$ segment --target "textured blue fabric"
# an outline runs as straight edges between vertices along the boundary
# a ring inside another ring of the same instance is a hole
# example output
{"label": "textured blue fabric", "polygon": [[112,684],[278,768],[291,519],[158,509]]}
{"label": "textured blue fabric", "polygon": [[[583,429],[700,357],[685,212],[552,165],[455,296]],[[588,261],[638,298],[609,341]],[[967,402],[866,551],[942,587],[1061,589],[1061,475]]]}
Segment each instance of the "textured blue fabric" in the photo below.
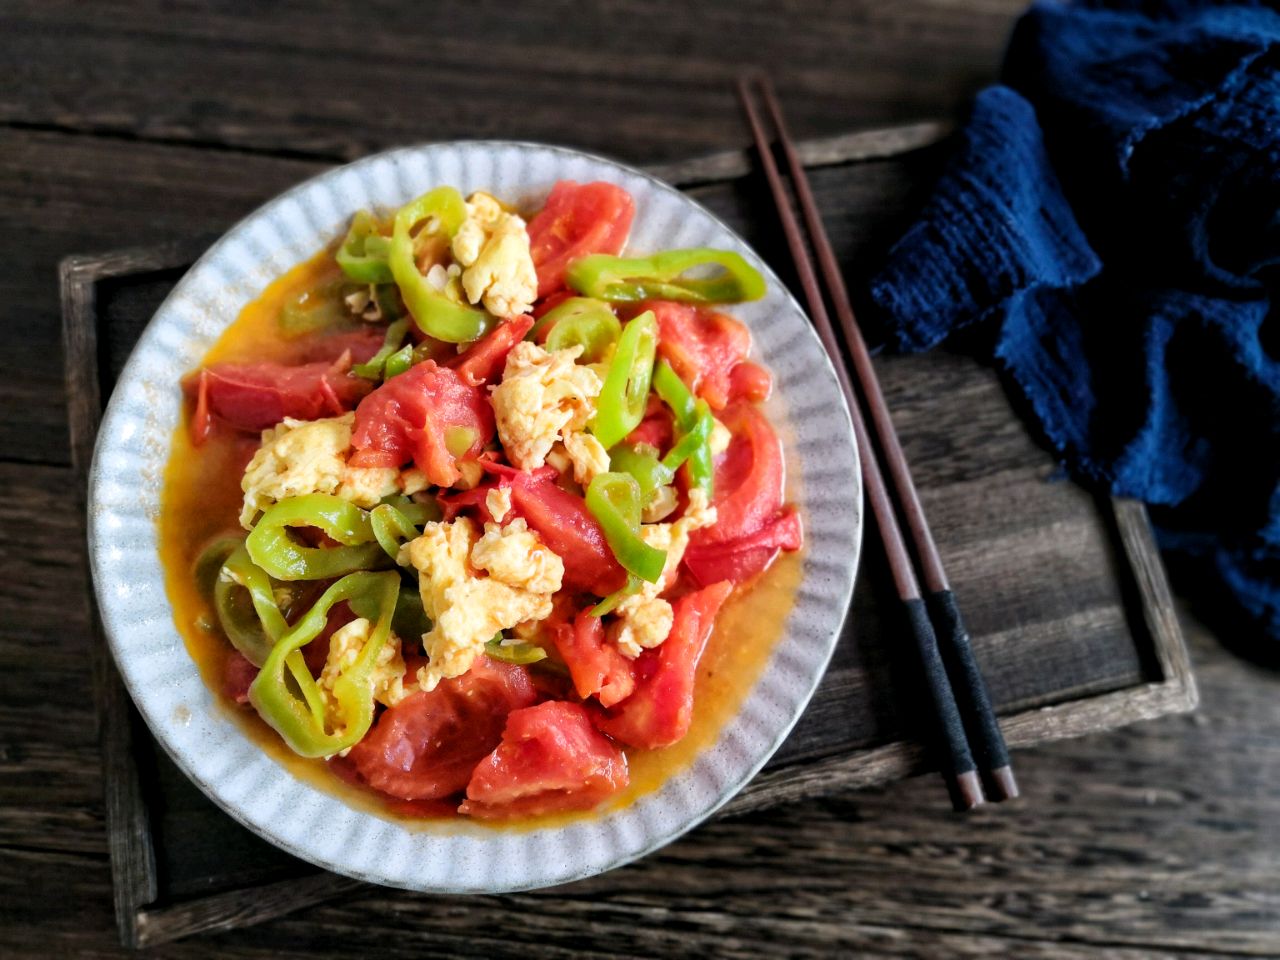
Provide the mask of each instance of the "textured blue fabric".
{"label": "textured blue fabric", "polygon": [[1078,478],[1151,504],[1163,546],[1211,574],[1198,579],[1249,617],[1257,636],[1280,640],[1280,13],[1264,4],[1111,2],[1037,4],[1018,22],[1006,58],[1002,85],[980,93],[948,164],[915,223],[893,247],[870,287],[890,343],[907,350],[927,349],[968,325],[987,324],[995,358],[1023,395],[1046,437]]}

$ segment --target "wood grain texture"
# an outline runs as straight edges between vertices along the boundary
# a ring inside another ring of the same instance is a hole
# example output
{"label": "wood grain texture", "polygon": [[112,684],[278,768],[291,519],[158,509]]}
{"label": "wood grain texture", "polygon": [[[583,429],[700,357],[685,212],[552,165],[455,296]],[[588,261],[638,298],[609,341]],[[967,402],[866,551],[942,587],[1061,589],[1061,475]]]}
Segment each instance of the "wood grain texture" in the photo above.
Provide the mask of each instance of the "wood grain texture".
{"label": "wood grain texture", "polygon": [[680,0],[516,4],[441,2],[424,11],[385,0],[323,8],[296,2],[256,6],[251,13],[234,5],[172,5],[156,2],[83,5],[25,1],[5,4],[0,31],[16,55],[0,99],[0,120],[63,130],[246,151],[271,151],[334,161],[347,160],[393,145],[430,139],[501,137],[550,141],[651,162],[745,143],[729,84],[742,69],[764,66],[777,73],[782,94],[793,102],[798,136],[805,138],[909,119],[948,115],[993,74],[1018,1],[981,2],[840,0],[822,5],[760,1],[700,4],[696,18]]}
{"label": "wood grain texture", "polygon": [[[725,79],[752,62],[773,70],[800,137],[824,137],[883,122],[957,116],[960,103],[991,76],[1019,1],[933,0],[700,4],[696,20],[684,5],[611,3],[594,13],[577,4],[374,6],[165,5],[25,0],[0,7],[0,238],[6,268],[0,272],[0,770],[0,957],[125,957],[116,940],[90,674],[79,519],[65,506],[70,483],[58,324],[57,264],[68,255],[218,232],[277,192],[331,163],[386,145],[450,136],[511,135],[586,146],[636,162],[659,162],[745,144]],[[1027,801],[958,820],[938,808],[929,778],[722,820],[593,885],[518,898],[439,899],[382,891],[244,930],[189,939],[152,952],[167,958],[506,956],[918,956],[1119,957],[1280,956],[1279,715],[1275,675],[1240,662],[1190,623],[1202,707],[1194,717],[1164,718],[1120,732],[1018,751]],[[823,173],[824,199],[850,197],[828,223],[843,261],[859,276],[866,256],[889,238],[928,175],[928,151],[906,162],[872,163],[855,186]],[[1000,475],[1007,466],[931,435],[928,486],[959,474]],[[749,217],[753,193],[744,182],[719,199],[738,226]],[[938,538],[956,544],[954,564],[981,560],[961,521]],[[783,253],[764,222],[751,232],[758,249]],[[548,49],[545,66],[525,54]],[[956,381],[935,371],[939,390]]]}

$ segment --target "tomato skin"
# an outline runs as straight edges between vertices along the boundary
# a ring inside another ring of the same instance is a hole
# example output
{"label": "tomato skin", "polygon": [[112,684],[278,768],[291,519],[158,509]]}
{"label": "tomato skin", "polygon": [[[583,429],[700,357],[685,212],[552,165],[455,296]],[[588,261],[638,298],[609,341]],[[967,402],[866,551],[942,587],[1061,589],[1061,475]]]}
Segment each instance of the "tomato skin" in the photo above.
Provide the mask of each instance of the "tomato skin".
{"label": "tomato skin", "polygon": [[785,508],[755,532],[735,540],[687,549],[683,559],[684,566],[701,586],[727,580],[739,584],[749,581],[769,567],[780,552],[799,550],[803,543],[803,530],[799,514],[792,508]]}
{"label": "tomato skin", "polygon": [[523,315],[503,322],[454,359],[448,361],[443,365],[454,369],[470,386],[478,386],[488,383],[500,375],[505,365],[507,353],[523,339],[533,325],[535,318],[531,315]]}
{"label": "tomato skin", "polygon": [[631,445],[646,444],[664,452],[668,450],[674,441],[674,422],[670,411],[655,394],[650,394],[645,414],[640,424],[631,431],[626,438],[626,442]]}
{"label": "tomato skin", "polygon": [[223,665],[222,687],[224,695],[240,706],[248,705],[248,689],[260,671],[239,650],[233,650],[227,657]]}
{"label": "tomato skin", "polygon": [[381,347],[385,337],[385,327],[366,324],[357,330],[314,337],[306,337],[297,356],[293,358],[295,362],[303,363],[323,361],[336,362],[348,354],[351,363],[366,363]]}
{"label": "tomato skin", "polygon": [[196,400],[191,432],[196,443],[203,442],[212,430],[215,418],[241,431],[258,432],[274,426],[287,417],[304,420],[339,415],[353,408],[370,390],[369,382],[346,374],[350,364],[349,352],[335,362],[322,361],[292,366],[272,362],[213,364],[184,379],[183,389]]}
{"label": "tomato skin", "polygon": [[584,499],[559,487],[544,473],[529,473],[514,471],[509,483],[514,511],[537,533],[544,544],[564,561],[564,585],[570,588],[589,591],[603,597],[625,585],[626,576],[605,539],[603,528],[587,509]]}
{"label": "tomato skin", "polygon": [[668,301],[654,300],[643,303],[642,308],[653,310],[659,329],[658,354],[666,360],[694,393],[706,400],[713,409],[720,410],[728,405],[733,393],[732,372],[745,361],[751,345],[750,333],[744,325],[730,316],[701,307]]}
{"label": "tomato skin", "polygon": [[646,749],[656,749],[676,743],[687,734],[692,717],[696,669],[712,631],[717,613],[734,588],[731,582],[720,582],[679,598],[673,604],[673,624],[668,638],[658,647],[644,652],[636,661],[636,672],[641,676],[633,694],[608,713],[596,719],[597,726],[606,734],[626,744]]}
{"label": "tomato skin", "polygon": [[620,254],[629,234],[635,210],[634,199],[621,187],[605,182],[580,183],[564,180],[555,184],[543,208],[528,224],[531,252],[538,276],[538,297],[543,298],[563,288],[566,268],[572,261],[593,253]]}
{"label": "tomato skin", "polygon": [[563,701],[550,701],[510,713],[499,746],[478,764],[467,786],[467,798],[458,812],[476,817],[491,819],[590,809],[629,783],[625,755],[593,727],[588,712],[582,705]]}
{"label": "tomato skin", "polygon": [[572,622],[560,624],[552,632],[554,643],[568,667],[577,694],[584,699],[594,695],[603,707],[610,707],[627,698],[634,691],[636,682],[631,663],[614,645],[607,642],[601,618],[590,614],[589,610],[582,610]]}
{"label": "tomato skin", "polygon": [[369,733],[347,755],[367,784],[382,792],[404,800],[429,800],[457,793],[465,788],[476,765],[498,745],[509,713],[533,705],[537,696],[525,667],[497,662],[481,656],[463,676],[443,680],[433,691],[418,691],[383,712]]}
{"label": "tomato skin", "polygon": [[772,393],[772,376],[767,369],[751,361],[745,361],[734,367],[730,373],[729,404],[741,402],[756,403],[766,401]]}
{"label": "tomato skin", "polygon": [[466,428],[475,432],[475,440],[459,459],[477,456],[493,435],[495,427],[492,408],[481,389],[465,381],[458,372],[427,359],[385,383],[366,397],[357,407],[352,442],[356,452],[348,461],[356,467],[400,467],[412,459],[434,485],[450,486],[460,478],[453,455],[446,447],[445,431],[452,426]]}
{"label": "tomato skin", "polygon": [[784,469],[781,445],[769,422],[759,410],[751,405],[743,404],[725,410],[722,421],[733,435],[728,449],[716,458],[713,503],[717,511],[717,523],[691,534],[690,546],[694,547],[736,540],[755,532],[780,510],[783,500]]}

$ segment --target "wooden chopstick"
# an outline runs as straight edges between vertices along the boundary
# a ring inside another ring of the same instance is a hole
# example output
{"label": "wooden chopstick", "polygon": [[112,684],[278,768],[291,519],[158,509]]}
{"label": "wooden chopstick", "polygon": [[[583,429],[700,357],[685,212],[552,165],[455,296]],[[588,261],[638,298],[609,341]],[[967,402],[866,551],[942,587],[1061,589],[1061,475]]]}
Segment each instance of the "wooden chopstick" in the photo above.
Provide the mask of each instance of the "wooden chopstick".
{"label": "wooden chopstick", "polygon": [[851,415],[869,501],[879,529],[896,588],[916,644],[934,712],[939,755],[955,809],[968,810],[984,802],[982,786],[918,582],[869,435],[824,302],[815,271],[745,79],[738,80],[739,93],[816,329],[829,355]]}
{"label": "wooden chopstick", "polygon": [[856,318],[844,280],[804,170],[770,80],[765,76],[758,81],[780,142],[826,287],[837,316],[885,460],[895,494],[915,548],[927,594],[926,599],[940,648],[979,768],[987,782],[989,798],[999,802],[1019,795],[1007,748],[990,697],[928,523]]}

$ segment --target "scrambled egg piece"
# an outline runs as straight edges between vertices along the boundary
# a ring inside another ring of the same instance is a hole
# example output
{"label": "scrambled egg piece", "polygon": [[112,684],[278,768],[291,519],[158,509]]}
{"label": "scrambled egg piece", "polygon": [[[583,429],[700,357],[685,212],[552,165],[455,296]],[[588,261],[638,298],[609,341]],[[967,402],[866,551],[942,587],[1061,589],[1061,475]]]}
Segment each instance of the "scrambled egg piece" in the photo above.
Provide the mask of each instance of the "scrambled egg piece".
{"label": "scrambled egg piece", "polygon": [[512,509],[512,499],[510,489],[503,487],[495,487],[486,493],[485,506],[489,513],[496,522],[501,523]]}
{"label": "scrambled egg piece", "polygon": [[[343,731],[336,711],[337,703],[333,690],[338,677],[353,667],[369,640],[372,629],[372,623],[366,618],[357,618],[334,632],[331,638],[328,656],[319,678],[319,689],[331,723],[337,732]],[[375,700],[388,706],[395,705],[411,692],[405,688],[403,681],[406,666],[402,657],[400,641],[393,634],[381,649],[369,678],[369,684]]]}
{"label": "scrambled egg piece", "polygon": [[[433,622],[433,629],[422,638],[431,662],[417,673],[422,689],[432,690],[441,679],[464,674],[494,635],[524,622],[544,619],[552,613],[552,595],[562,587],[563,562],[519,519],[504,527],[487,523],[483,537],[478,537],[473,521],[463,517],[449,523],[427,522],[421,536],[403,546],[399,560],[419,570],[419,585],[425,611]],[[477,571],[486,571],[489,576],[477,576]]]}
{"label": "scrambled egg piece", "polygon": [[668,551],[662,575],[656,583],[644,582],[639,592],[622,600],[615,611],[617,618],[611,626],[609,636],[623,654],[631,659],[638,656],[642,650],[660,645],[670,633],[673,617],[672,604],[659,596],[675,577],[692,532],[716,523],[716,509],[710,506],[704,490],[691,490],[684,516],[672,523],[642,524],[640,531],[642,539],[650,546]]}
{"label": "scrambled egg piece", "polygon": [[718,419],[713,417],[712,431],[709,440],[709,445],[712,456],[717,456],[727,450],[732,440],[732,435],[728,428]]}
{"label": "scrambled egg piece", "polygon": [[246,467],[241,484],[245,495],[240,521],[247,530],[257,513],[286,498],[312,493],[334,494],[365,508],[375,506],[383,497],[399,492],[400,472],[393,468],[352,468],[345,462],[350,449],[354,412],[341,417],[307,421],[288,419],[262,433],[262,445]]}
{"label": "scrambled egg piece", "polygon": [[592,434],[579,431],[568,431],[564,437],[564,446],[573,468],[573,475],[576,482],[585,487],[599,474],[610,471],[610,459],[608,453],[598,439]]}
{"label": "scrambled egg piece", "polygon": [[655,523],[661,521],[674,512],[678,505],[678,496],[674,486],[662,486],[656,490],[652,501],[642,509],[642,519],[643,523]]}
{"label": "scrambled egg piece", "polygon": [[[585,429],[595,410],[595,400],[603,386],[599,376],[589,368],[575,363],[582,350],[581,345],[551,352],[530,341],[522,341],[511,350],[507,357],[502,381],[493,391],[492,399],[499,436],[509,460],[522,471],[542,467],[556,440],[565,440],[577,479],[580,469],[584,477],[594,465],[608,469],[608,457],[594,437],[586,438]],[[578,457],[574,458],[573,449],[578,449]]]}
{"label": "scrambled egg piece", "polygon": [[530,241],[523,219],[502,209],[497,199],[478,191],[467,200],[467,218],[453,237],[451,248],[454,258],[464,269],[461,275],[462,288],[471,304],[482,302],[486,310],[498,317],[513,317],[529,312],[537,295],[537,276],[530,250]]}

